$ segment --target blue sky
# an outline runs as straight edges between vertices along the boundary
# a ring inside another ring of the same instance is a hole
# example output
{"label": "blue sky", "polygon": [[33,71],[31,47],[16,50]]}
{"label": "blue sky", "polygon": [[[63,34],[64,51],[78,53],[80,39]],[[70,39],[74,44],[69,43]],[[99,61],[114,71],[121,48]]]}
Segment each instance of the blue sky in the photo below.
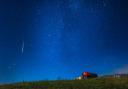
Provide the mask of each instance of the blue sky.
{"label": "blue sky", "polygon": [[0,20],[1,18],[0,25],[0,77],[1,75],[0,82],[2,83],[23,81],[23,80],[27,81],[42,80],[54,80],[59,78],[66,79],[72,79],[78,76],[80,76],[83,71],[87,71],[96,73],[100,75],[123,72],[126,73],[128,62],[128,45],[128,28],[127,23],[128,9],[126,3],[128,2],[125,0],[115,0],[117,1],[109,0],[49,0],[22,0],[16,1],[17,0],[8,1],[10,0],[0,1]]}

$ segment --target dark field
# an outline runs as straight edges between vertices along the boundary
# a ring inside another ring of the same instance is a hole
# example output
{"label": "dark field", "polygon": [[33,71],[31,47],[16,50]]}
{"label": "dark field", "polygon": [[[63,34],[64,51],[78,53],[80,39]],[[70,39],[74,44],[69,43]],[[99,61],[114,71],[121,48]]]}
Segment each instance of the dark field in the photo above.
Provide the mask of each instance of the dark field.
{"label": "dark field", "polygon": [[1,84],[0,89],[128,89],[128,78],[96,78],[96,79],[80,80],[66,80],[50,81],[45,81],[29,82],[25,82],[12,84],[2,85]]}

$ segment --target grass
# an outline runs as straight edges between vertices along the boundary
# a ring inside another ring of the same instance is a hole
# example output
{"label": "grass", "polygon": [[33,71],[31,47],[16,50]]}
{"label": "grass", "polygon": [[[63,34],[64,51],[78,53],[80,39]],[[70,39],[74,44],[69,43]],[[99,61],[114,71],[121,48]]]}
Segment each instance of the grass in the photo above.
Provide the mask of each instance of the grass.
{"label": "grass", "polygon": [[45,81],[29,82],[24,82],[12,84],[0,85],[0,89],[128,89],[128,78],[94,78],[96,79],[80,80],[66,80],[50,81]]}

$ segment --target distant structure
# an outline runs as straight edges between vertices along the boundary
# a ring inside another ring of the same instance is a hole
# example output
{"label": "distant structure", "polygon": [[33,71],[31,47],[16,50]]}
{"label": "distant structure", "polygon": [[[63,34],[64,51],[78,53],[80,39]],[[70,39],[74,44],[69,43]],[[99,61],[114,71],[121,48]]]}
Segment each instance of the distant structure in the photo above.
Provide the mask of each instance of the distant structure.
{"label": "distant structure", "polygon": [[83,72],[81,76],[77,77],[76,80],[84,80],[90,78],[94,78],[98,77],[98,75],[94,73],[87,72]]}
{"label": "distant structure", "polygon": [[112,75],[105,75],[101,77],[108,78],[128,78],[128,74],[114,74]]}
{"label": "distant structure", "polygon": [[117,78],[126,78],[127,77],[128,79],[128,74],[114,74],[114,77]]}

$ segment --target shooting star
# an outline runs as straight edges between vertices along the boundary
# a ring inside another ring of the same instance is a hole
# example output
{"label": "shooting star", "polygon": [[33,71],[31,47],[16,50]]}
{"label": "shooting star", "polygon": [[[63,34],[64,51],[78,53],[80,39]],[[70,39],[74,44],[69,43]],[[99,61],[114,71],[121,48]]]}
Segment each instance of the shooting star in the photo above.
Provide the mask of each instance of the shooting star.
{"label": "shooting star", "polygon": [[21,49],[23,55],[24,49],[24,42],[23,40],[22,47],[22,51]]}

